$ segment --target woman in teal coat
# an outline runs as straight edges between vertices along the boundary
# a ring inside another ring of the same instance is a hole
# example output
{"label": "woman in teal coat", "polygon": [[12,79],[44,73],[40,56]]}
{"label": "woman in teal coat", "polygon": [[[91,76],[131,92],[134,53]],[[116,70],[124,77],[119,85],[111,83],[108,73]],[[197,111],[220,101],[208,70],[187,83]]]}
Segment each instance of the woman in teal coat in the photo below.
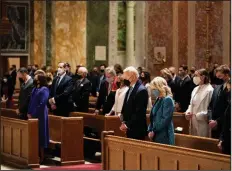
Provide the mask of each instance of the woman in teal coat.
{"label": "woman in teal coat", "polygon": [[175,143],[174,132],[173,119],[172,121],[174,109],[174,104],[171,91],[167,84],[166,80],[161,77],[157,77],[152,80],[151,85],[152,93],[154,97],[155,95],[156,101],[151,111],[150,116],[150,124],[148,127],[148,137],[154,142],[163,144],[174,145]]}

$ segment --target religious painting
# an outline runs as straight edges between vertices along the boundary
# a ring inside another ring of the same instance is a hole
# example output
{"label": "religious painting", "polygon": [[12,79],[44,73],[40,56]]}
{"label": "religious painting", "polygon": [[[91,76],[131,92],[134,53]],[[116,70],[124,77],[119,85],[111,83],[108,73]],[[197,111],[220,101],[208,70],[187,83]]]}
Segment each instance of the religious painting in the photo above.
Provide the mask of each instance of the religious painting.
{"label": "religious painting", "polygon": [[29,33],[29,1],[27,2],[20,2],[12,1],[2,3],[2,16],[8,18],[10,23],[11,23],[11,27],[9,31],[9,34],[1,36],[1,52],[4,53],[28,53]]}
{"label": "religious painting", "polygon": [[154,48],[154,52],[153,63],[156,64],[164,64],[162,63],[166,62],[166,47],[156,47]]}
{"label": "religious painting", "polygon": [[118,2],[118,41],[117,39],[118,45],[118,51],[125,51],[126,49],[126,3],[124,2]]}

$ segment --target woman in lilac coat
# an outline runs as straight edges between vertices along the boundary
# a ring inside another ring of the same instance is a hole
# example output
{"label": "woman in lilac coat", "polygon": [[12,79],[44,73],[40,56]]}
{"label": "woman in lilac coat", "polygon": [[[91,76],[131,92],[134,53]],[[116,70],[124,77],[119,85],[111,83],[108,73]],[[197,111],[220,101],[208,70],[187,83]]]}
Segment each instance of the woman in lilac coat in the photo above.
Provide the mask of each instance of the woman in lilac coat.
{"label": "woman in lilac coat", "polygon": [[39,145],[40,157],[40,161],[41,163],[44,159],[44,149],[48,147],[49,143],[49,136],[48,117],[48,111],[47,104],[49,96],[49,90],[47,87],[47,83],[46,76],[43,74],[37,74],[39,75],[35,75],[34,82],[35,87],[32,91],[31,98],[28,111],[28,118],[37,118],[39,122]]}

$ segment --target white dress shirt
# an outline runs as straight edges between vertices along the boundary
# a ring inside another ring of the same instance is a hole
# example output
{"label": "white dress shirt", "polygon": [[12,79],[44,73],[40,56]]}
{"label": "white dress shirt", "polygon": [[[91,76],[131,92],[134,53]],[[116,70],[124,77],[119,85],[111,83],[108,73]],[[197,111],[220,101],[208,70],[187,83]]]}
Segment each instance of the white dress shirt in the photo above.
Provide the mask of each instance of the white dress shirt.
{"label": "white dress shirt", "polygon": [[112,111],[116,112],[114,113],[118,115],[119,114],[121,114],[121,112],[123,105],[126,94],[129,88],[126,86],[125,86],[121,88],[116,91],[115,100],[114,106],[113,106],[111,111]]}

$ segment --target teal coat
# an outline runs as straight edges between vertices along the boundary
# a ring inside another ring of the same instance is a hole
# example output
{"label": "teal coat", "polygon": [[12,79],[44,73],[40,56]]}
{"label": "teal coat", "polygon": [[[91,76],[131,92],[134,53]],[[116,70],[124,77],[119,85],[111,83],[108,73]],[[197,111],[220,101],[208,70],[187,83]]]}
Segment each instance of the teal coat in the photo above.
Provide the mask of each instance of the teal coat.
{"label": "teal coat", "polygon": [[172,98],[168,96],[164,98],[160,98],[154,105],[151,111],[150,116],[150,124],[148,127],[148,132],[149,132],[153,131],[155,134],[153,140],[154,142],[159,143],[173,145],[175,144],[174,132],[174,128],[172,119],[174,110],[174,103]]}

